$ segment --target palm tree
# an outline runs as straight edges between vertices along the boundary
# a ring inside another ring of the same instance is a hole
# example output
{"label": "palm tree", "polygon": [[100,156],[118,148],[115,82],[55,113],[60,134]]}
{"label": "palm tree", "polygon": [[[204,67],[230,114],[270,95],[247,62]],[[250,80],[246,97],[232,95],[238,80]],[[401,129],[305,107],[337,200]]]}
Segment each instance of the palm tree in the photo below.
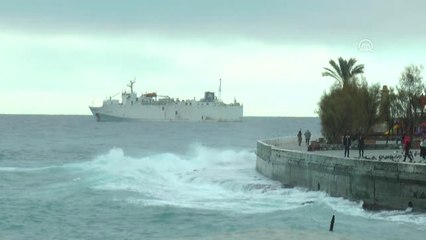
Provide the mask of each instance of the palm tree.
{"label": "palm tree", "polygon": [[337,80],[338,84],[343,88],[345,88],[349,85],[355,83],[355,78],[354,78],[356,75],[364,73],[364,66],[363,64],[355,65],[356,61],[358,61],[354,58],[351,58],[347,61],[341,57],[338,59],[339,65],[333,60],[331,59],[329,62],[332,67],[332,69],[328,68],[324,68],[326,71],[322,73],[322,76],[326,76],[331,77]]}

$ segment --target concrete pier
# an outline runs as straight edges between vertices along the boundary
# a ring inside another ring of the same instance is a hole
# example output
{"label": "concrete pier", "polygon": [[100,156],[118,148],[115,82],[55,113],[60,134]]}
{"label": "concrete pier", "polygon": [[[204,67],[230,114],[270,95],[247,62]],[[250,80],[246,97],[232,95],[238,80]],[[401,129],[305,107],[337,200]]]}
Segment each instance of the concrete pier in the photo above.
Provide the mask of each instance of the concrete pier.
{"label": "concrete pier", "polygon": [[343,151],[324,151],[308,152],[306,146],[299,146],[295,143],[281,140],[283,139],[271,139],[257,141],[257,155],[256,168],[258,172],[272,179],[280,181],[287,187],[304,187],[310,190],[323,191],[334,197],[342,197],[350,200],[363,201],[363,206],[368,209],[391,209],[404,210],[411,207],[415,211],[426,212],[426,161],[416,155],[413,163],[405,162],[401,159],[387,160],[379,160],[379,156],[403,154],[401,150],[369,150],[365,152],[365,156],[375,157],[376,160],[358,159],[358,151],[353,149],[350,154],[356,158],[343,158]]}

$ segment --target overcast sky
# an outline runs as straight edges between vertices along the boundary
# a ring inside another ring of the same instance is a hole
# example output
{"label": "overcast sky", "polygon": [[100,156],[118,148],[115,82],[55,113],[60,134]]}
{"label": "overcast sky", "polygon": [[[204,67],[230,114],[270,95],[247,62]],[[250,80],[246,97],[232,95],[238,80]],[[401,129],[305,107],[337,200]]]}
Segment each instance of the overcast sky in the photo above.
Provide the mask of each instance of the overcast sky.
{"label": "overcast sky", "polygon": [[365,76],[368,82],[397,86],[401,71],[409,64],[426,64],[426,12],[426,2],[395,0],[322,1],[314,0],[295,1],[281,0],[277,1],[223,0],[208,1],[194,0],[147,1],[139,0],[121,1],[99,0],[26,0],[0,1],[0,113],[13,114],[90,114],[89,105],[100,105],[103,99],[125,90],[130,79],[136,78],[135,90],[139,93],[155,91],[159,94],[182,99],[202,98],[204,91],[217,91],[222,78],[222,99],[226,102],[232,102],[234,98],[243,103],[245,116],[315,116],[320,97],[334,83],[333,79],[321,77],[323,67],[327,67],[330,59],[354,57],[365,66]]}

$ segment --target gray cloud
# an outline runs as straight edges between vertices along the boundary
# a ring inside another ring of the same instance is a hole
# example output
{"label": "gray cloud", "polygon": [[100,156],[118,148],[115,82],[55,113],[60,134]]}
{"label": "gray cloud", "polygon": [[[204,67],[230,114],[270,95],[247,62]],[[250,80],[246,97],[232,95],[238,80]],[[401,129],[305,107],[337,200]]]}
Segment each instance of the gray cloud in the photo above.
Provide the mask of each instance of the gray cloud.
{"label": "gray cloud", "polygon": [[138,0],[117,1],[101,0],[15,0],[0,2],[0,26],[9,30],[41,32],[64,32],[113,33],[113,34],[146,32],[162,34],[169,34],[173,36],[186,35],[239,35],[257,38],[296,40],[302,39],[316,41],[321,39],[331,40],[349,38],[361,39],[365,37],[375,38],[388,37],[405,39],[416,38],[425,38],[425,33],[420,26],[426,21],[426,17],[423,11],[426,7],[426,1],[414,1],[392,0],[388,1],[370,0],[349,1],[332,0],[328,1],[308,0],[303,1],[275,0],[264,1],[246,0],[221,0],[211,1],[189,0],[150,1]]}

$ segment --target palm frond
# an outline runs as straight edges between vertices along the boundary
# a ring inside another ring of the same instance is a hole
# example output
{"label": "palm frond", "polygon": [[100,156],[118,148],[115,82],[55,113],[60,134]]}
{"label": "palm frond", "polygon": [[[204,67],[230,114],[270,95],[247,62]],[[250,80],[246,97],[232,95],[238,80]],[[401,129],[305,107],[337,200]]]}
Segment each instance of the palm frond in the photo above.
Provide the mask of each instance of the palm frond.
{"label": "palm frond", "polygon": [[334,70],[341,78],[342,74],[341,71],[340,66],[338,66],[334,60],[330,60],[329,63],[334,69]]}
{"label": "palm frond", "polygon": [[321,74],[323,75],[321,76],[328,76],[333,78],[337,80],[338,81],[340,81],[340,77],[332,70],[328,68],[324,68],[324,70],[327,70]]}
{"label": "palm frond", "polygon": [[355,58],[351,58],[347,61],[349,69],[353,68],[355,65],[357,61]]}
{"label": "palm frond", "polygon": [[353,76],[355,75],[364,73],[364,66],[365,65],[361,64],[356,66],[351,70],[351,73],[349,73]]}
{"label": "palm frond", "polygon": [[348,60],[346,60],[341,57],[339,57],[337,62],[331,59],[328,63],[333,67],[331,68],[324,68],[326,71],[322,73],[322,76],[328,76],[336,79],[340,86],[343,88],[351,84],[355,84],[357,83],[357,79],[355,77],[356,75],[364,73],[364,64],[356,65],[357,60],[355,58],[351,58]]}
{"label": "palm frond", "polygon": [[348,62],[341,57],[337,60],[339,60],[339,62],[342,78],[343,86],[348,85],[350,80],[349,69]]}

